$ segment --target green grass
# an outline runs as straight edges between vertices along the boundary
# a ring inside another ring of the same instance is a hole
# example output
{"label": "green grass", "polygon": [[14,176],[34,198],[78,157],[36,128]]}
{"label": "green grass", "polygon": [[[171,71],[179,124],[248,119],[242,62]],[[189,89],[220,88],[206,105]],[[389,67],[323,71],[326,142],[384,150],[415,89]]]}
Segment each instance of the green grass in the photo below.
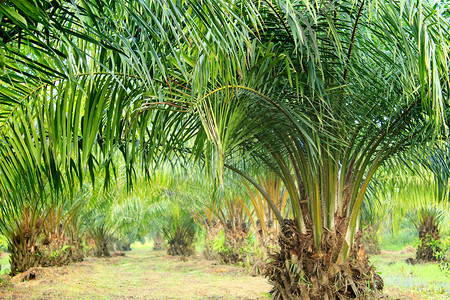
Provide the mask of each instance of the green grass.
{"label": "green grass", "polygon": [[9,256],[5,256],[3,253],[2,256],[0,259],[0,264],[1,268],[0,272],[0,276],[6,273],[9,273],[10,271],[10,267]]}
{"label": "green grass", "polygon": [[383,238],[381,239],[380,244],[381,249],[385,250],[394,251],[400,251],[409,245],[415,246],[418,242],[417,232],[407,228],[401,230],[395,234],[387,232],[383,234]]}
{"label": "green grass", "polygon": [[393,288],[401,291],[419,295],[427,299],[450,299],[450,277],[445,274],[439,267],[438,263],[432,263],[411,265],[406,263],[404,259],[415,256],[410,253],[389,253],[371,257],[370,261],[375,265],[377,271],[382,276],[386,288]]}
{"label": "green grass", "polygon": [[381,243],[380,248],[383,250],[396,251],[400,251],[404,249],[408,244],[409,243],[397,242],[383,242],[385,243]]}
{"label": "green grass", "polygon": [[152,249],[154,245],[154,244],[153,240],[145,239],[145,242],[143,243],[139,241],[132,243],[130,247],[131,247],[132,250]]}

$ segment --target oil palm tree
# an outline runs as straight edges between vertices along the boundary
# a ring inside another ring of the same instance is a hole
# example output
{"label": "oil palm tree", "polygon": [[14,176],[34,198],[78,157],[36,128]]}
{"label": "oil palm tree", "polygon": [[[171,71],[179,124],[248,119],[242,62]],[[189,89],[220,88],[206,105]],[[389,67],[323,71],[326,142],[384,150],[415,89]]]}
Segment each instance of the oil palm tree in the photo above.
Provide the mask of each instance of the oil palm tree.
{"label": "oil palm tree", "polygon": [[[409,1],[340,1],[336,2],[298,1],[117,1],[76,2],[42,1],[39,6],[33,1],[8,2],[1,7],[3,44],[7,46],[2,79],[5,129],[22,98],[27,100],[27,108],[56,95],[47,111],[57,110],[60,117],[72,108],[75,115],[64,130],[53,139],[69,174],[76,174],[75,170],[86,170],[93,165],[92,150],[98,148],[100,160],[108,164],[110,151],[121,150],[131,174],[138,155],[142,155],[145,170],[163,160],[202,161],[220,183],[224,167],[241,175],[259,190],[284,226],[280,237],[281,249],[267,275],[274,284],[273,297],[287,299],[294,297],[311,298],[359,297],[370,289],[375,289],[374,274],[364,258],[357,255],[359,244],[355,237],[365,193],[374,173],[386,159],[412,145],[426,141],[432,134],[445,132],[445,100],[448,96],[448,11],[444,5]],[[248,164],[263,164],[282,179],[291,199],[294,221],[284,221],[269,195],[245,170]],[[345,275],[348,268],[358,270],[353,277]],[[43,92],[48,89],[59,89],[51,94]]]}
{"label": "oil palm tree", "polygon": [[[416,254],[416,258],[418,262],[436,261],[440,236],[440,232],[442,225],[447,225],[443,221],[447,220],[448,202],[442,198],[449,193],[445,190],[439,190],[440,183],[436,175],[430,169],[430,162],[435,163],[441,160],[441,158],[436,157],[437,151],[433,147],[429,146],[421,149],[415,149],[418,155],[409,154],[400,160],[392,160],[390,163],[379,170],[376,176],[377,187],[373,189],[374,193],[372,193],[371,198],[376,197],[380,202],[378,207],[373,206],[374,213],[381,223],[388,216],[394,233],[398,229],[399,223],[406,219],[412,223],[418,232],[419,244]],[[435,169],[439,166],[434,165]]]}
{"label": "oil palm tree", "polygon": [[[440,47],[432,61],[446,56],[448,41],[433,38],[433,30],[429,30],[424,41],[421,36],[425,29],[418,30],[416,26],[425,26],[420,10],[414,10],[414,3],[407,7],[417,13],[406,15],[396,3],[385,3],[376,14],[370,15],[364,2],[333,7],[322,6],[316,10],[302,3],[291,3],[271,2],[261,13],[264,19],[278,16],[284,22],[266,22],[262,46],[250,49],[248,71],[242,75],[241,86],[224,86],[212,91],[197,107],[204,128],[215,151],[205,152],[211,164],[223,165],[245,177],[257,187],[256,182],[238,168],[243,149],[256,161],[264,164],[281,177],[289,193],[295,217],[295,222],[286,222],[280,238],[282,250],[269,267],[267,275],[274,284],[273,297],[288,299],[294,297],[311,298],[358,297],[369,279],[369,289],[383,288],[363,256],[359,256],[359,242],[354,239],[366,190],[374,173],[385,160],[396,153],[428,138],[442,118],[438,110],[426,108],[438,108],[435,101],[446,96],[446,87],[440,84],[448,79],[447,70],[434,62],[436,78],[422,76],[429,71],[423,62],[432,58],[423,56],[426,47]],[[350,278],[343,275],[347,268],[360,269],[356,274],[365,274],[360,277]],[[422,7],[432,15],[441,18],[435,9]],[[443,44],[423,44],[425,40]],[[317,15],[308,15],[308,9],[313,10]],[[267,51],[275,56],[269,61]],[[274,203],[266,193],[267,202]]]}
{"label": "oil palm tree", "polygon": [[448,220],[448,210],[450,202],[449,193],[449,174],[450,151],[448,141],[437,141],[434,145],[430,146],[427,154],[417,159],[432,175],[434,182],[433,186],[435,191],[433,205],[425,208],[419,206],[421,209],[414,223],[419,232],[420,245],[416,254],[416,259],[420,261],[434,261],[443,259],[439,254],[442,250],[440,240],[440,231],[449,225],[442,221]]}

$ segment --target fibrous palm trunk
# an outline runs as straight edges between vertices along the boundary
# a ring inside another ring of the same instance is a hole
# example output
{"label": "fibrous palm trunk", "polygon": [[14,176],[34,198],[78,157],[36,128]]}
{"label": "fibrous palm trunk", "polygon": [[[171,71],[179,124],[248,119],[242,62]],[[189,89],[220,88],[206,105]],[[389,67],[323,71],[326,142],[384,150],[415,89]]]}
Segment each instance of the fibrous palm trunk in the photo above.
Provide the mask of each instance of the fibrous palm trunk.
{"label": "fibrous palm trunk", "polygon": [[64,231],[61,223],[55,222],[52,219],[56,214],[53,209],[46,219],[36,217],[37,212],[27,207],[24,210],[22,218],[19,225],[14,232],[7,233],[12,236],[8,245],[8,249],[10,253],[11,275],[15,275],[24,272],[33,267],[61,266],[76,261],[81,261],[85,258],[80,245],[78,235],[75,228],[71,228]]}
{"label": "fibrous palm trunk", "polygon": [[169,247],[167,253],[173,256],[181,256],[185,257],[193,254],[193,248],[194,236],[195,232],[190,227],[183,228],[183,226],[177,226],[177,227],[171,238],[169,239],[168,243]]}
{"label": "fibrous palm trunk", "polygon": [[421,217],[419,228],[419,235],[420,243],[416,252],[416,260],[420,262],[438,261],[437,253],[441,251],[438,245],[438,242],[440,238],[439,232],[438,225],[436,218],[432,213],[425,213],[425,215]]}
{"label": "fibrous palm trunk", "polygon": [[272,256],[273,260],[267,266],[265,275],[274,286],[271,292],[273,299],[366,299],[376,296],[383,288],[383,282],[381,278],[369,263],[357,236],[346,262],[338,262],[340,252],[337,247],[339,243],[337,235],[326,230],[322,235],[321,249],[316,249],[313,237],[311,233],[304,234],[299,231],[296,222],[292,220],[285,220],[279,238],[280,252]]}

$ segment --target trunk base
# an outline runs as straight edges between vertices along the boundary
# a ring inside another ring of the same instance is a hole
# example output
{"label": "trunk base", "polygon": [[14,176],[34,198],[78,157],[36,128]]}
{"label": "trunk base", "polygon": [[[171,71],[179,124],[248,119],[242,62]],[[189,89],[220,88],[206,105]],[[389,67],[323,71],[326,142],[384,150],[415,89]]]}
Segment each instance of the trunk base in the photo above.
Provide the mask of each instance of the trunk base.
{"label": "trunk base", "polygon": [[272,261],[268,263],[264,274],[274,286],[271,292],[272,299],[344,299],[371,299],[380,297],[383,286],[383,281],[370,265],[359,242],[355,243],[359,249],[352,249],[350,256],[345,263],[336,263],[338,253],[335,248],[336,242],[336,235],[326,231],[322,237],[323,249],[319,252],[315,247],[312,234],[301,234],[294,221],[286,220],[279,238],[281,251],[272,256]]}
{"label": "trunk base", "polygon": [[439,246],[439,242],[440,238],[438,227],[433,218],[432,221],[427,222],[421,225],[419,229],[419,234],[420,244],[417,249],[416,254],[416,260],[419,262],[435,262],[439,260],[437,254],[442,251]]}
{"label": "trunk base", "polygon": [[169,240],[169,247],[167,251],[167,254],[173,256],[179,256],[186,257],[191,255],[195,252],[194,251],[191,245],[187,243],[178,241],[171,240],[170,242]]}
{"label": "trunk base", "polygon": [[69,263],[83,261],[84,257],[84,254],[81,248],[77,245],[54,241],[49,244],[38,247],[36,245],[32,250],[24,247],[17,247],[14,245],[9,245],[11,268],[11,275],[14,276],[19,273],[24,272],[33,267],[44,267],[69,265]]}

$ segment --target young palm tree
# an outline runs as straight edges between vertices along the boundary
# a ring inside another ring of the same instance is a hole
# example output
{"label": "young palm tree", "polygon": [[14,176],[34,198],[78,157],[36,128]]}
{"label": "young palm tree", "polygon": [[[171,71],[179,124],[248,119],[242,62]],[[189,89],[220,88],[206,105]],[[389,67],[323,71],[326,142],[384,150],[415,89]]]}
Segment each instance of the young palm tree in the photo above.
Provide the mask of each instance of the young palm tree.
{"label": "young palm tree", "polygon": [[[33,1],[9,2],[2,7],[2,37],[8,54],[2,79],[7,115],[12,115],[23,97],[31,103],[50,99],[48,95],[56,95],[53,103],[69,104],[48,107],[49,113],[56,109],[58,117],[75,108],[67,127],[53,139],[57,149],[68,149],[66,153],[84,153],[80,156],[62,155],[65,165],[83,168],[94,163],[89,158],[96,144],[101,151],[101,158],[108,163],[111,151],[120,149],[131,172],[138,152],[146,162],[180,159],[189,162],[202,160],[221,182],[223,166],[241,175],[259,190],[284,226],[280,238],[281,250],[267,275],[274,284],[273,297],[288,299],[293,297],[310,298],[360,297],[369,289],[375,289],[374,274],[364,258],[359,255],[359,243],[355,238],[362,205],[369,182],[380,165],[393,154],[426,140],[436,131],[444,130],[445,100],[448,96],[448,13],[445,6],[409,1],[348,1],[328,2],[306,1],[125,1],[63,2],[46,1],[38,7]],[[243,171],[249,163],[263,164],[282,179],[291,199],[294,222],[284,222],[272,199],[256,181]],[[59,90],[50,94],[43,92],[50,88]],[[73,142],[81,139],[82,146]]]}
{"label": "young palm tree", "polygon": [[[446,219],[446,213],[448,209],[448,203],[439,195],[438,182],[437,178],[429,169],[423,166],[437,158],[432,156],[428,152],[435,152],[428,149],[415,149],[419,153],[420,159],[414,158],[411,154],[405,157],[408,161],[403,163],[403,161],[396,161],[386,166],[377,173],[377,182],[379,185],[374,191],[373,195],[380,199],[380,206],[384,207],[378,209],[378,217],[381,221],[389,216],[392,228],[395,231],[401,222],[407,219],[412,222],[417,230],[420,243],[417,249],[416,258],[418,262],[436,261],[440,236],[439,234],[442,221]],[[375,211],[378,208],[373,207]]]}
{"label": "young palm tree", "polygon": [[155,173],[151,182],[153,189],[160,192],[159,197],[160,201],[153,206],[155,206],[151,231],[154,233],[158,233],[167,241],[169,255],[186,257],[192,255],[194,251],[194,240],[198,225],[195,219],[196,213],[202,200],[201,198],[207,193],[201,189],[204,187],[195,171],[191,174],[182,168],[171,168],[166,168]]}
{"label": "young palm tree", "polygon": [[448,142],[437,141],[434,146],[430,147],[429,154],[418,159],[433,175],[435,192],[432,204],[427,207],[418,206],[420,210],[414,223],[419,232],[420,245],[417,250],[416,259],[420,261],[435,261],[443,258],[439,257],[440,247],[440,230],[442,229],[443,221],[448,219],[449,193],[449,174],[450,150]]}
{"label": "young palm tree", "polygon": [[[253,217],[250,200],[245,196],[239,183],[241,183],[231,176],[228,176],[224,181],[224,188],[214,188],[214,182],[210,188],[206,187],[204,191],[209,190],[209,194],[204,194],[204,199],[199,202],[199,208],[196,213],[198,223],[204,226],[205,231],[205,248],[203,253],[207,259],[211,259],[220,258],[221,261],[228,264],[242,264],[251,258],[252,254],[249,248],[250,241],[249,236],[250,223],[255,223]],[[248,251],[243,250],[247,247]]]}

